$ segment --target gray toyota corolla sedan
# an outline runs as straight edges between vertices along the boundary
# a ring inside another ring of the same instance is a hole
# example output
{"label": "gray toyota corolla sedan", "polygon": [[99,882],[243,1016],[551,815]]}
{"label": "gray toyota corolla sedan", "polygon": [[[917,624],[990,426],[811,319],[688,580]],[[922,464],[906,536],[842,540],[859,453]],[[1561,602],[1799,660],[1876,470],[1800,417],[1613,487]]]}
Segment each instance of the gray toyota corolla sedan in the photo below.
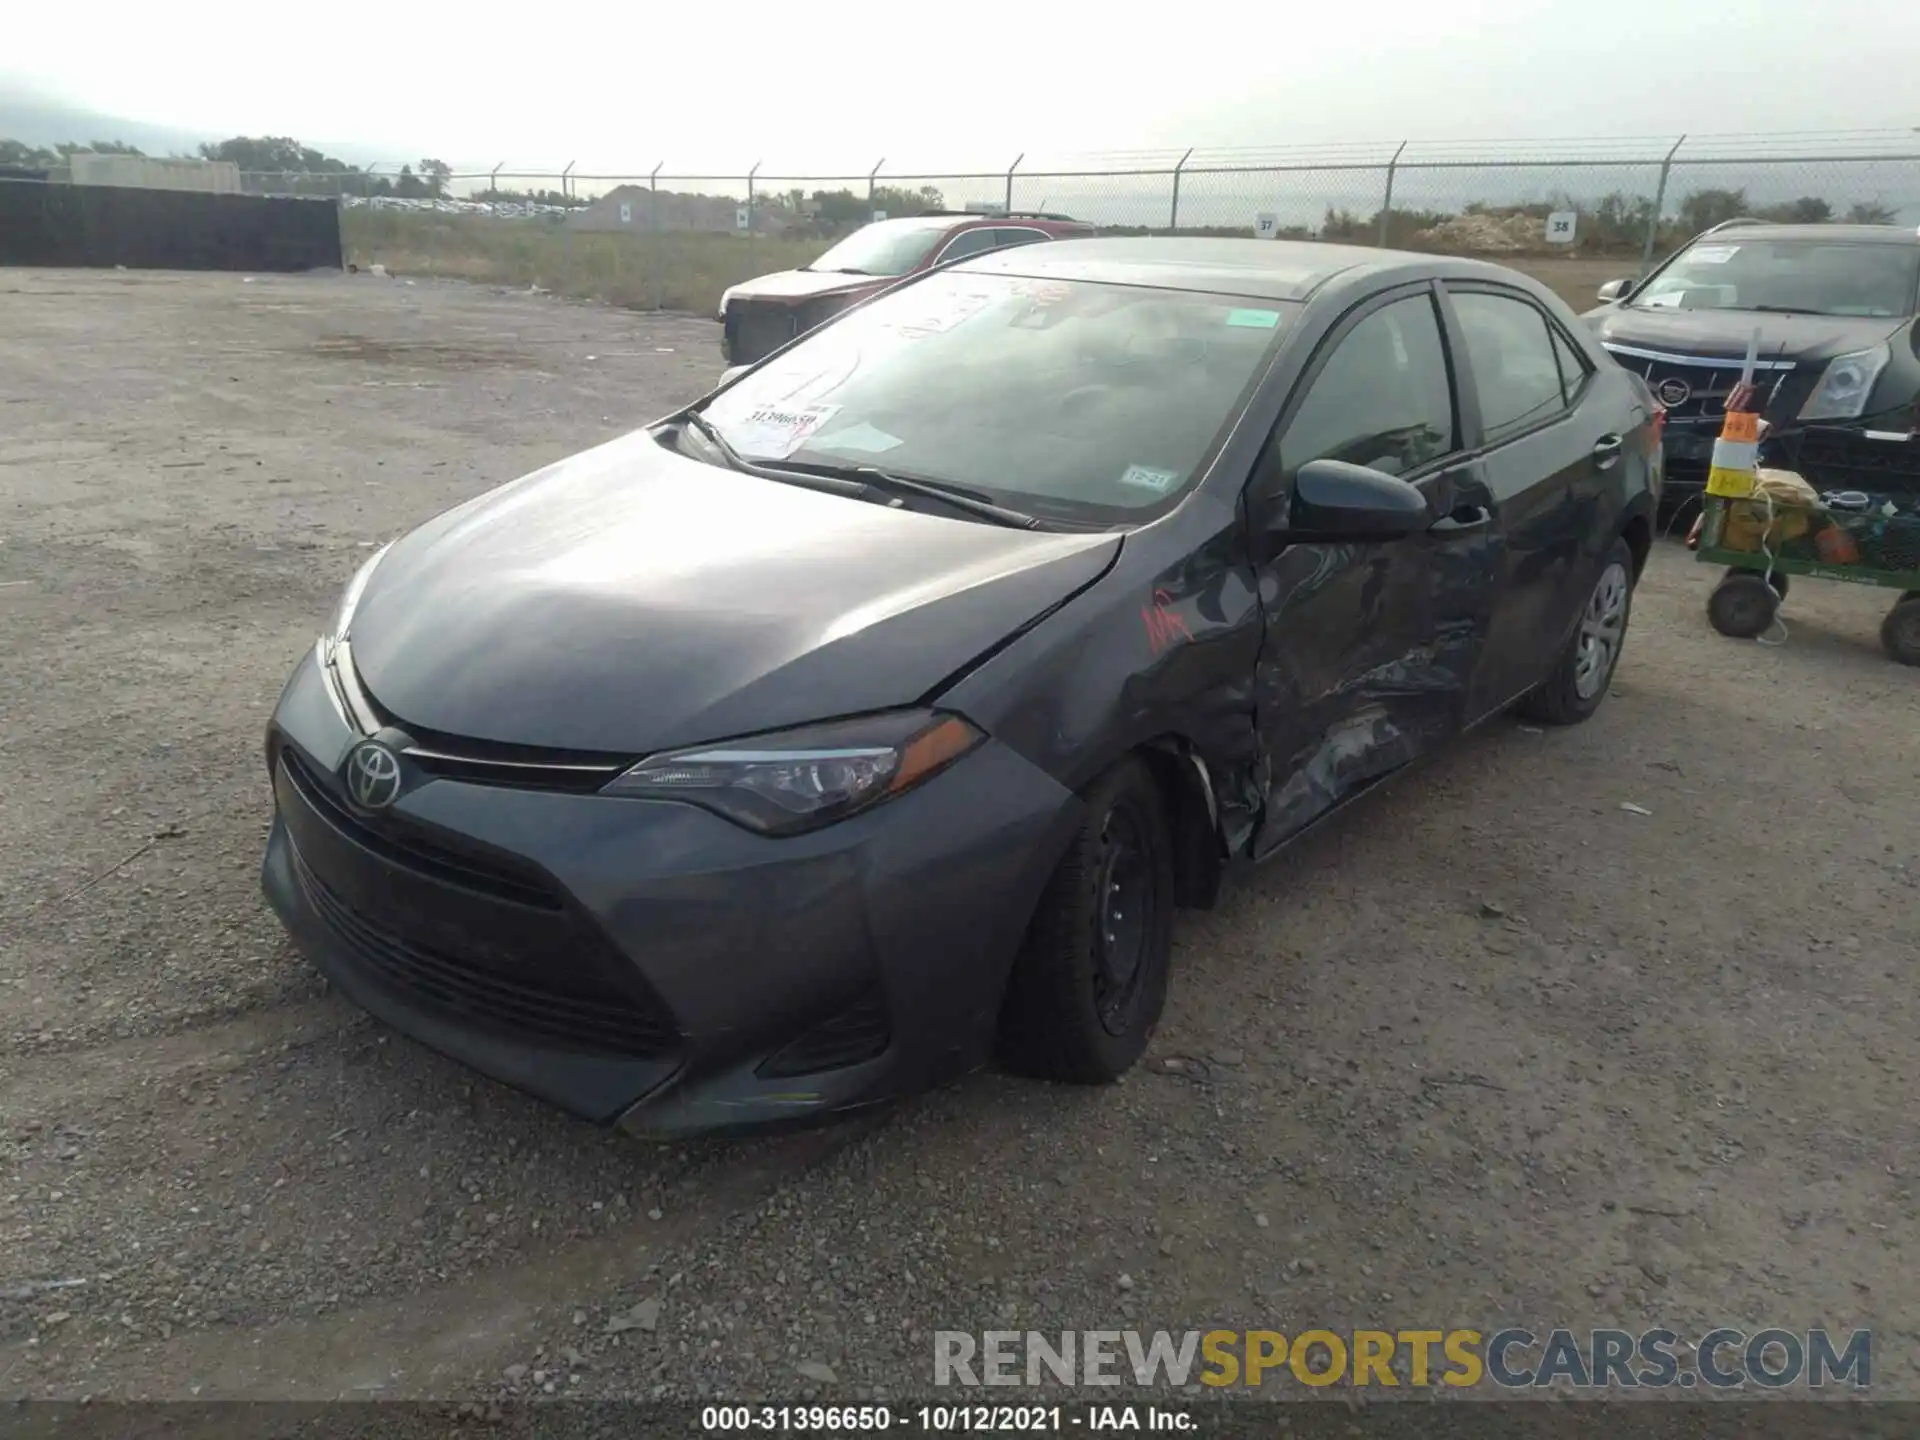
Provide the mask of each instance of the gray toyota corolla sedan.
{"label": "gray toyota corolla sedan", "polygon": [[1137,1061],[1164,1006],[1174,908],[1210,904],[1224,874],[1273,852],[1466,728],[1509,707],[1563,725],[1595,713],[1618,661],[1659,487],[1659,407],[1549,291],[1493,264],[1315,244],[1146,239],[1066,241],[983,255],[886,290],[657,423],[471,500],[397,540],[363,567],[282,695],[266,740],[276,811],[264,867],[265,892],[299,945],[346,994],[411,1036],[579,1115],[660,1136],[823,1119],[923,1088],[999,1055],[1024,1072],[1079,1082],[1110,1080]]}

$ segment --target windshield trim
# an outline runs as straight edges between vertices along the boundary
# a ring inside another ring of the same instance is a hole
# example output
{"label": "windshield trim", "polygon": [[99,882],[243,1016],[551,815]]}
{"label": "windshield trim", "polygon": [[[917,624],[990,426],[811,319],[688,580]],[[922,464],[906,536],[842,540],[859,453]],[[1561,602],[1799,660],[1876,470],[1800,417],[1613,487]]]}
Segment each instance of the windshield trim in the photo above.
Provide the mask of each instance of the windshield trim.
{"label": "windshield trim", "polygon": [[[1006,507],[1031,513],[1047,527],[1060,526],[1078,530],[1134,531],[1165,517],[1207,486],[1221,456],[1237,436],[1252,411],[1254,401],[1280,362],[1308,302],[1247,292],[1150,284],[1141,281],[996,271],[984,273],[996,280],[1047,280],[1112,289],[1192,296],[1212,301],[1246,301],[1263,309],[1279,310],[1284,319],[1231,402],[1220,428],[1194,462],[1185,483],[1149,505],[1107,506],[966,480],[928,476],[937,483],[960,486]],[[964,270],[965,260],[899,277],[766,356],[725,386],[721,385],[675,414],[704,413],[711,404],[780,356],[788,355],[811,343],[851,317],[913,285],[931,282]],[[777,467],[778,461],[760,461],[747,457],[749,464]]]}

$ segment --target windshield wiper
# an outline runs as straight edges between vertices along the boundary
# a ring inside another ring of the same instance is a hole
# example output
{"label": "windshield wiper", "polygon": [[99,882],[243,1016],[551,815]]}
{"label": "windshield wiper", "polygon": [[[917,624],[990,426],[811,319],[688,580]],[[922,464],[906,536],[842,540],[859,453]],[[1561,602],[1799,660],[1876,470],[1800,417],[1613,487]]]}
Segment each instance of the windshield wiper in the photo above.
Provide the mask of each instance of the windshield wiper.
{"label": "windshield wiper", "polygon": [[1038,529],[1042,523],[1036,516],[991,502],[978,493],[962,487],[898,475],[872,466],[789,460],[770,465],[747,460],[697,411],[688,411],[680,418],[697,431],[731,467],[744,473],[846,495],[858,495],[871,491],[912,495],[936,501],[963,512],[1011,528]]}
{"label": "windshield wiper", "polygon": [[836,267],[831,273],[866,276],[873,273],[861,267]]}
{"label": "windshield wiper", "polygon": [[682,423],[696,431],[717,452],[728,467],[761,478],[851,497],[859,497],[869,488],[864,481],[823,469],[817,475],[791,468],[765,466],[744,458],[703,415],[696,411],[687,411],[680,418]]}
{"label": "windshield wiper", "polygon": [[1815,316],[1822,315],[1826,312],[1800,307],[1773,305],[1754,305],[1747,308],[1754,312]]}
{"label": "windshield wiper", "polygon": [[1042,523],[1037,516],[992,502],[979,493],[963,487],[901,475],[869,465],[850,465],[810,461],[784,461],[782,467],[823,476],[858,480],[874,490],[935,500],[957,510],[1010,528],[1037,529]]}

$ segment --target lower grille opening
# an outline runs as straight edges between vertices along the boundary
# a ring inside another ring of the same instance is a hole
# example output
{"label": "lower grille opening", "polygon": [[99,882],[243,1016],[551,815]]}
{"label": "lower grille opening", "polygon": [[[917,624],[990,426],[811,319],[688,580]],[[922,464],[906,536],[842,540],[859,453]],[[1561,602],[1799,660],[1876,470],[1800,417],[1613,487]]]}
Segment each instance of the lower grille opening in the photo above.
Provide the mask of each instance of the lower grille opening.
{"label": "lower grille opening", "polygon": [[666,1012],[614,987],[567,953],[528,956],[525,975],[511,973],[405,939],[349,907],[296,856],[299,879],[313,908],[370,973],[418,1005],[574,1051],[648,1058],[670,1054],[681,1039]]}
{"label": "lower grille opening", "polygon": [[876,990],[853,1006],[800,1036],[762,1063],[755,1072],[763,1078],[787,1078],[858,1064],[881,1055],[890,1045],[890,1026],[884,999]]}

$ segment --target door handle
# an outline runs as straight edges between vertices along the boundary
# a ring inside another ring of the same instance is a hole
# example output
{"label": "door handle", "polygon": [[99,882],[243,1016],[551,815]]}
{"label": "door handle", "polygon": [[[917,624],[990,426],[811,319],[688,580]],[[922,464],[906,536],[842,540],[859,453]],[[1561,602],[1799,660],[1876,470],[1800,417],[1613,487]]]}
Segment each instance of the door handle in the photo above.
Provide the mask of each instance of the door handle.
{"label": "door handle", "polygon": [[1488,524],[1493,517],[1488,507],[1476,505],[1462,505],[1430,526],[1430,533],[1445,537],[1464,534],[1479,530]]}
{"label": "door handle", "polygon": [[1620,459],[1624,443],[1622,437],[1616,434],[1609,434],[1601,437],[1593,447],[1592,454],[1598,468],[1603,469],[1609,468]]}

